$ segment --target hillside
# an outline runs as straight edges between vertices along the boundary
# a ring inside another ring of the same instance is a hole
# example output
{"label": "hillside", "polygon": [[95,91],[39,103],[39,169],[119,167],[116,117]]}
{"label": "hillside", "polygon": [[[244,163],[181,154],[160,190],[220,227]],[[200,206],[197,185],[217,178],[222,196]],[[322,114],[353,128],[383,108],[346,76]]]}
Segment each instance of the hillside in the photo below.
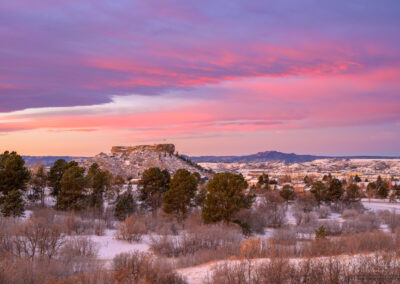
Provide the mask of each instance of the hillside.
{"label": "hillside", "polygon": [[42,165],[46,167],[51,167],[55,161],[59,159],[63,159],[67,161],[68,162],[72,160],[79,161],[83,161],[87,159],[89,159],[89,157],[85,157],[67,156],[22,156],[25,161],[25,163],[28,167],[36,165],[40,163]]}
{"label": "hillside", "polygon": [[300,155],[293,153],[284,153],[276,151],[266,151],[254,154],[239,156],[204,156],[190,157],[190,159],[196,162],[202,163],[206,162],[213,163],[248,163],[271,162],[301,163],[307,162],[311,162],[318,159],[327,159],[331,158],[342,159],[394,159],[400,157],[374,156],[328,156],[306,155]]}
{"label": "hillside", "polygon": [[116,146],[112,148],[111,153],[101,153],[91,158],[86,160],[81,163],[84,167],[88,168],[91,164],[96,163],[103,169],[110,171],[114,175],[120,175],[125,178],[139,178],[143,172],[145,170],[152,167],[158,167],[162,169],[167,169],[170,173],[174,173],[177,170],[183,168],[191,172],[198,172],[203,176],[209,176],[210,172],[185,157],[174,154],[175,147],[171,144],[159,144],[157,145],[142,145],[131,147]]}

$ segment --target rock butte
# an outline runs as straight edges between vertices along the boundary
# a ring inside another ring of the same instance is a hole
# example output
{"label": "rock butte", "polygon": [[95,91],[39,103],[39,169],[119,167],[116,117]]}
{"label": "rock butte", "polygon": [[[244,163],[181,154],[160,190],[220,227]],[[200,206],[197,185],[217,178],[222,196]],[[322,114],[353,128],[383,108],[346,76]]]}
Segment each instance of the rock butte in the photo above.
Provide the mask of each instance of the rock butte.
{"label": "rock butte", "polygon": [[171,154],[175,153],[175,145],[173,144],[157,144],[153,145],[146,145],[126,146],[114,146],[110,149],[112,154],[121,153],[128,153],[136,151],[148,151],[165,152]]}

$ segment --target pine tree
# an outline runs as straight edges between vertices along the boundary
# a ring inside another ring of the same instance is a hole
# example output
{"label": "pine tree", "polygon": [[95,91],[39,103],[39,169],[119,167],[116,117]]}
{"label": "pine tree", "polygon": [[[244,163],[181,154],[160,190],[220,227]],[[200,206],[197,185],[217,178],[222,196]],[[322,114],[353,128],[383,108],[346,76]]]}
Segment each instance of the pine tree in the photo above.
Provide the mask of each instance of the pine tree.
{"label": "pine tree", "polygon": [[121,221],[125,220],[128,217],[136,211],[136,204],[133,198],[131,191],[128,190],[128,191],[121,195],[117,197],[115,208],[115,212],[114,213],[115,217]]}
{"label": "pine tree", "polygon": [[287,184],[285,185],[284,185],[282,189],[279,193],[281,197],[287,201],[292,200],[294,200],[296,196],[296,192],[295,194],[293,187]]}
{"label": "pine tree", "polygon": [[321,239],[325,239],[327,234],[326,231],[325,227],[322,224],[318,229],[315,234],[315,238],[318,240]]}
{"label": "pine tree", "polygon": [[103,206],[104,200],[103,196],[105,192],[111,188],[111,181],[112,177],[110,173],[106,171],[101,170],[97,163],[93,163],[89,169],[86,178],[86,183],[87,187],[91,188],[91,192],[89,196],[89,206],[102,210]]}
{"label": "pine tree", "polygon": [[387,197],[389,193],[389,189],[388,184],[384,181],[382,179],[379,175],[376,181],[376,193],[377,197],[381,198],[385,198]]}
{"label": "pine tree", "polygon": [[149,168],[143,172],[142,178],[140,180],[138,184],[139,200],[143,202],[142,204],[145,208],[149,208],[155,218],[157,211],[157,209],[161,207],[162,203],[162,199],[165,192],[169,189],[170,181],[170,173],[166,170],[161,170],[158,168]]}
{"label": "pine tree", "polygon": [[63,159],[58,159],[53,163],[52,167],[51,167],[48,175],[49,185],[52,189],[51,194],[52,195],[56,197],[58,194],[61,188],[61,180],[64,173],[67,167],[67,162]]}
{"label": "pine tree", "polygon": [[0,155],[0,192],[2,196],[0,200],[1,210],[4,216],[22,216],[24,211],[24,203],[22,198],[22,194],[26,189],[26,185],[30,178],[30,174],[29,170],[25,166],[25,162],[22,157],[15,152],[10,152],[6,151]]}
{"label": "pine tree", "polygon": [[171,180],[170,185],[170,189],[166,191],[163,197],[163,209],[165,213],[174,215],[175,217],[180,223],[186,218],[189,211],[190,207],[194,206],[194,199],[197,189],[198,184],[196,176],[191,173],[185,169],[178,169]]}
{"label": "pine tree", "polygon": [[61,186],[61,189],[57,197],[57,202],[56,207],[61,210],[79,210],[85,208],[85,185],[84,168],[79,167],[74,165],[68,168],[64,173],[60,182]]}
{"label": "pine tree", "polygon": [[32,191],[32,193],[28,196],[30,200],[34,201],[39,200],[41,201],[41,205],[43,208],[45,201],[45,188],[47,184],[47,175],[43,165],[39,165],[36,170],[37,171],[33,173],[31,181]]}
{"label": "pine tree", "polygon": [[12,216],[13,217],[19,217],[23,216],[25,209],[25,204],[22,198],[20,191],[16,190],[12,190],[4,197],[3,198],[1,208],[1,213],[6,217]]}
{"label": "pine tree", "polygon": [[242,209],[246,209],[250,208],[255,196],[254,195],[244,193],[248,186],[248,185],[241,174],[223,173],[216,173],[207,185],[207,193],[202,212],[202,218],[205,223],[213,223],[222,221],[227,222],[231,222],[236,214]]}
{"label": "pine tree", "polygon": [[345,197],[345,201],[352,202],[359,201],[361,197],[361,194],[360,189],[358,185],[354,183],[352,183],[347,187]]}
{"label": "pine tree", "polygon": [[320,181],[317,181],[313,183],[313,184],[310,191],[314,196],[316,200],[318,203],[319,205],[322,201],[326,201],[327,197],[327,189],[324,183]]}
{"label": "pine tree", "polygon": [[29,170],[25,166],[25,162],[22,157],[15,152],[10,152],[6,151],[0,155],[0,192],[6,195],[11,191],[18,190],[25,191],[27,183],[30,178],[30,174]]}
{"label": "pine tree", "polygon": [[333,202],[339,200],[344,192],[343,186],[340,180],[334,178],[330,180],[329,185],[327,189],[327,196],[326,201],[330,202],[331,201]]}

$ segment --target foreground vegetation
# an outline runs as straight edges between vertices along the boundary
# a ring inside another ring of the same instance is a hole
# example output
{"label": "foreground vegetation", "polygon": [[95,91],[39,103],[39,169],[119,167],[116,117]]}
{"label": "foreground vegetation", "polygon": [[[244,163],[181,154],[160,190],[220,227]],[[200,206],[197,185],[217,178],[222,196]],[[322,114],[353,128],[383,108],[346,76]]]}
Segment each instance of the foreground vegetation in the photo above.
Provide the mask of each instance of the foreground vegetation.
{"label": "foreground vegetation", "polygon": [[[255,187],[249,187],[243,176],[230,173],[219,173],[206,183],[199,174],[180,169],[171,177],[168,171],[153,167],[145,171],[136,188],[130,182],[104,171],[95,163],[88,169],[81,168],[76,162],[56,161],[48,171],[39,165],[31,170],[26,169],[23,159],[16,153],[5,152],[0,158],[0,204],[2,215],[0,219],[0,283],[185,283],[186,279],[179,273],[180,269],[219,260],[206,281],[213,283],[312,283],[341,283],[354,280],[352,276],[367,273],[374,276],[395,274],[400,251],[400,216],[394,212],[366,212],[360,201],[361,197],[397,197],[400,188],[391,188],[380,178],[371,182],[364,191],[356,179],[340,181],[327,174],[321,181],[306,176],[304,181],[310,186],[310,192],[297,194],[289,182],[271,180],[263,174]],[[92,240],[91,236],[102,236],[111,231],[115,238],[129,244],[147,243],[150,248],[147,252],[132,252],[116,255],[110,262],[98,259],[99,244]],[[342,257],[356,255],[357,259],[350,267]]]}

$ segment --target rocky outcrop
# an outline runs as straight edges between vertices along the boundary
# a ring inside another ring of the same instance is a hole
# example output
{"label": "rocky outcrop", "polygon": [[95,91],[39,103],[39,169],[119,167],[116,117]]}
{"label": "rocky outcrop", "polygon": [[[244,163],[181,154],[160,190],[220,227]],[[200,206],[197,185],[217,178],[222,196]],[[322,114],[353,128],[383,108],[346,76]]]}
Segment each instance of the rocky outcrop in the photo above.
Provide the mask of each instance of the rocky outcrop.
{"label": "rocky outcrop", "polygon": [[127,146],[113,146],[111,150],[112,155],[113,154],[120,153],[128,153],[136,151],[142,151],[140,152],[146,151],[165,152],[171,154],[175,153],[175,145],[173,144],[156,144],[154,145],[147,145]]}
{"label": "rocky outcrop", "polygon": [[203,176],[208,176],[211,174],[197,164],[184,157],[174,154],[175,150],[175,146],[172,144],[159,144],[155,145],[144,145],[124,147],[122,146],[112,147],[111,154],[101,153],[83,162],[82,164],[85,168],[89,168],[91,164],[96,163],[103,169],[110,171],[114,175],[120,175],[125,178],[140,178],[144,170],[153,167],[158,167],[162,169],[167,169],[172,174],[177,170],[183,168],[191,172],[198,172]]}

